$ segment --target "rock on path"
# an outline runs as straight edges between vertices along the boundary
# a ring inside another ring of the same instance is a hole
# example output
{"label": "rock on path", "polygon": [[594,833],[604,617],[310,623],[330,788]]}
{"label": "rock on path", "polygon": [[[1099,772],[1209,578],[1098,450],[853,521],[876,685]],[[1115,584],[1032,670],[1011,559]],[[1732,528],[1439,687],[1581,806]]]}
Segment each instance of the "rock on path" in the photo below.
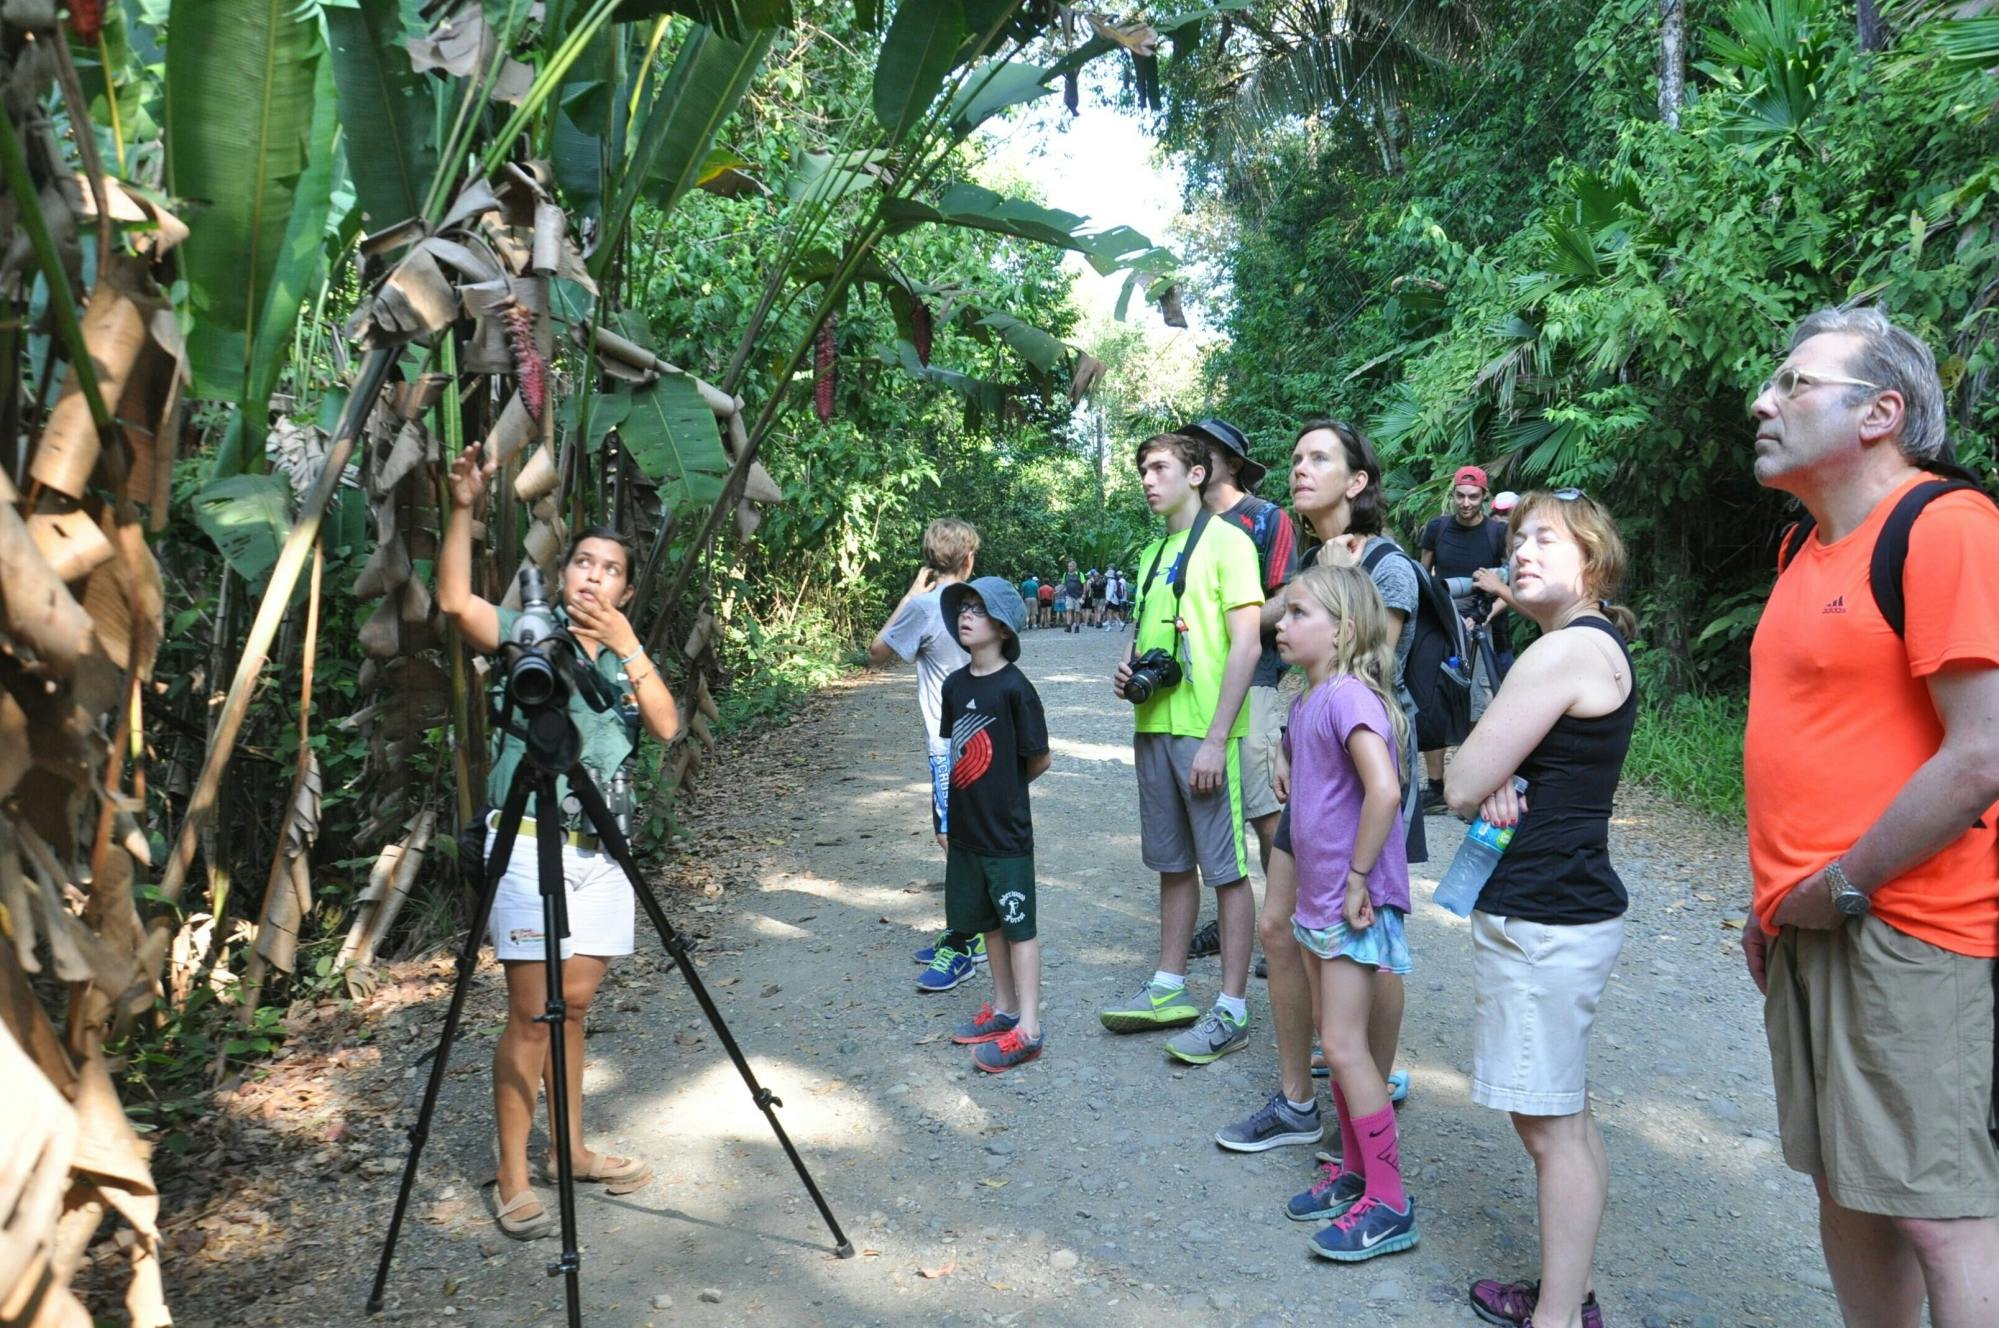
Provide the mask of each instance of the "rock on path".
{"label": "rock on path", "polygon": [[[1107,688],[1121,636],[1030,632],[1022,662],[1045,700],[1055,764],[1034,789],[1048,1049],[1041,1061],[1000,1077],[975,1073],[947,1029],[988,994],[985,976],[942,996],[918,994],[910,952],[942,924],[941,859],[928,831],[926,774],[907,672],[848,680],[778,732],[739,742],[684,811],[695,838],[663,872],[675,924],[704,933],[700,970],[861,1255],[835,1261],[825,1229],[680,978],[647,951],[616,969],[592,1016],[587,1124],[593,1142],[653,1160],[653,1183],[624,1197],[581,1189],[584,1315],[588,1324],[1131,1324],[1471,1324],[1464,1289],[1474,1276],[1535,1274],[1532,1172],[1504,1116],[1469,1103],[1470,948],[1465,924],[1426,902],[1461,830],[1435,817],[1409,932],[1416,958],[1400,1060],[1415,1076],[1401,1143],[1424,1234],[1416,1251],[1346,1268],[1315,1260],[1280,1206],[1312,1176],[1309,1149],[1234,1156],[1211,1143],[1213,1129],[1253,1107],[1275,1082],[1267,998],[1252,981],[1253,1047],[1207,1068],[1177,1066],[1153,1037],[1104,1034],[1093,1011],[1153,968],[1157,890],[1139,862],[1127,708]],[[1614,1173],[1597,1275],[1609,1323],[1697,1327],[1837,1324],[1816,1249],[1809,1184],[1781,1165],[1758,1005],[1728,927],[1747,891],[1740,841],[1655,798],[1633,795],[1613,827],[1613,850],[1634,898],[1625,950],[1597,1026],[1593,1090]],[[541,1272],[556,1244],[497,1242],[478,1204],[435,1205],[439,1192],[474,1193],[491,1172],[484,1102],[498,979],[482,973],[391,1286],[390,1307],[403,1319],[515,1326],[556,1321],[562,1289]],[[347,1177],[373,1193],[360,1218],[338,1218],[303,1192],[279,1215],[293,1242],[324,1251],[228,1305],[231,1323],[354,1323],[396,1177]],[[399,1031],[378,1086],[414,1107],[439,998],[416,1031]],[[183,1322],[213,1322],[198,1275],[183,1273]],[[1193,964],[1196,999],[1214,995],[1219,965]],[[713,898],[670,883],[709,882]]]}

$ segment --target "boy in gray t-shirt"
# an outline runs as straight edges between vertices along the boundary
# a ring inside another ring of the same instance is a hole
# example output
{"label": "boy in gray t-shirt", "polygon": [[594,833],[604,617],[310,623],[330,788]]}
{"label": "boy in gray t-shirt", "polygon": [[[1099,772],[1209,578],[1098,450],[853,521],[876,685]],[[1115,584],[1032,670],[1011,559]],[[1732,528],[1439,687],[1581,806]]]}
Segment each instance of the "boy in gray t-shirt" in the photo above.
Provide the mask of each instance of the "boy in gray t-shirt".
{"label": "boy in gray t-shirt", "polygon": [[[879,666],[894,656],[915,664],[920,718],[923,725],[932,792],[932,826],[941,848],[948,832],[949,742],[937,738],[942,716],[942,685],[945,678],[969,662],[969,655],[958,642],[954,624],[943,621],[939,597],[946,586],[970,579],[980,538],[970,523],[954,518],[940,518],[929,523],[923,538],[924,565],[868,649],[870,663]],[[947,990],[928,969],[940,962],[951,977],[970,966],[950,962],[959,955],[984,960],[984,936],[964,936],[947,931],[934,943],[915,952],[932,983],[918,983],[926,990]]]}

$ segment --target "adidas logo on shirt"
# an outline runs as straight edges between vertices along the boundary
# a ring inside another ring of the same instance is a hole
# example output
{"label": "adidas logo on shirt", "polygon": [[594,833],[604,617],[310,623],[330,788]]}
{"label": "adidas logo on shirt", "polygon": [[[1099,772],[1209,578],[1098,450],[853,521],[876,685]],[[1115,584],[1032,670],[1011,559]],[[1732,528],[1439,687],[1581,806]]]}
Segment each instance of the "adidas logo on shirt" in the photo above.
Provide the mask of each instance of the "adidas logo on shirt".
{"label": "adidas logo on shirt", "polygon": [[968,699],[965,708],[968,710],[976,710],[976,698],[972,699]]}
{"label": "adidas logo on shirt", "polygon": [[1823,614],[1844,614],[1846,610],[1844,596],[1840,595],[1827,603],[1822,611]]}

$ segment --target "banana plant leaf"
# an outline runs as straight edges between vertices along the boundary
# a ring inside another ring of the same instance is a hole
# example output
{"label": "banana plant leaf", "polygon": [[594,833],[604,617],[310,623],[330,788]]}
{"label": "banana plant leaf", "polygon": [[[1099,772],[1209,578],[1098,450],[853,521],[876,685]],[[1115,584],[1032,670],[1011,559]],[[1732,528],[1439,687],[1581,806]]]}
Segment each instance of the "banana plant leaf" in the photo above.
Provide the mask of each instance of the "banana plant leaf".
{"label": "banana plant leaf", "polygon": [[291,526],[289,482],[281,474],[233,475],[205,486],[192,501],[197,522],[248,586],[260,593],[265,579],[275,563]]}
{"label": "banana plant leaf", "polygon": [[720,496],[730,460],[723,448],[716,418],[689,377],[669,373],[635,390],[597,394],[592,401],[589,422],[589,447],[597,449],[610,429],[616,427],[622,444],[650,481],[679,488],[677,507],[712,505]]}
{"label": "banana plant leaf", "polygon": [[187,342],[195,396],[241,402],[250,362],[250,342],[284,244],[300,181],[309,164],[315,81],[323,54],[316,22],[288,0],[174,0],[167,54],[166,112],[168,185],[173,195],[203,204],[181,253],[192,319]]}
{"label": "banana plant leaf", "polygon": [[626,163],[604,218],[603,234],[589,262],[592,275],[601,279],[640,195],[649,192],[662,211],[668,211],[698,180],[717,132],[734,111],[761,63],[775,33],[767,28],[751,32],[745,41],[733,41],[708,27],[692,27],[673,66],[645,114],[631,159]]}
{"label": "banana plant leaf", "polygon": [[891,22],[877,63],[873,86],[873,109],[891,147],[900,141],[924,118],[952,69],[959,63],[969,33],[963,0],[902,0]]}
{"label": "banana plant leaf", "polygon": [[948,111],[951,133],[959,139],[967,137],[983,123],[1002,110],[1037,99],[1053,91],[1051,83],[1057,71],[1021,61],[997,62],[975,70],[952,99]]}
{"label": "banana plant leaf", "polygon": [[367,231],[377,231],[418,214],[436,167],[436,147],[432,140],[436,112],[432,84],[415,73],[403,43],[398,0],[355,0],[356,8],[325,6],[321,11],[327,23],[334,79],[351,171]]}
{"label": "banana plant leaf", "polygon": [[790,0],[626,0],[614,11],[614,20],[623,22],[672,14],[685,15],[735,41],[747,41],[759,31],[769,31],[793,25],[794,17]]}

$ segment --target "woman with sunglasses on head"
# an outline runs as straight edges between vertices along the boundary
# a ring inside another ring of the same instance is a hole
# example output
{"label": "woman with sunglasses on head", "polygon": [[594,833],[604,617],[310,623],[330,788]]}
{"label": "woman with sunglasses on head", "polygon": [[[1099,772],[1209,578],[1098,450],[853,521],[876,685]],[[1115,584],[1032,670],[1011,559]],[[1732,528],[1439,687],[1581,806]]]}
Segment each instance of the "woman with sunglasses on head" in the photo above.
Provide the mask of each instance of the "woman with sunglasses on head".
{"label": "woman with sunglasses on head", "polygon": [[[1471,913],[1476,998],[1473,1099],[1509,1113],[1537,1172],[1541,1263],[1538,1282],[1479,1281],[1470,1288],[1473,1308],[1488,1323],[1543,1328],[1601,1327],[1590,1271],[1608,1188],[1608,1157],[1587,1100],[1587,1058],[1596,1008],[1622,945],[1626,892],[1608,857],[1607,830],[1615,790],[1633,730],[1638,702],[1626,640],[1636,624],[1628,610],[1610,603],[1624,572],[1624,547],[1608,511],[1577,489],[1527,493],[1510,518],[1511,590],[1519,609],[1539,625],[1542,635],[1520,655],[1493,701],[1449,767],[1445,795],[1453,812],[1515,829]],[[1516,774],[1528,782],[1524,795],[1513,791]]]}

